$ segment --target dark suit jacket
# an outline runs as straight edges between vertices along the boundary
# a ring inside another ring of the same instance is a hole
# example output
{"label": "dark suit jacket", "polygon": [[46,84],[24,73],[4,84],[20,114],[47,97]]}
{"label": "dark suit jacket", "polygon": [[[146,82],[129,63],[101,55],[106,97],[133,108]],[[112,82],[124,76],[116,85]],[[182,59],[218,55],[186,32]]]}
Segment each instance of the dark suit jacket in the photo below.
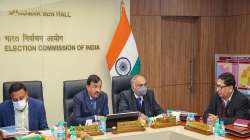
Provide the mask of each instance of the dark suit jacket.
{"label": "dark suit jacket", "polygon": [[76,125],[81,124],[85,124],[86,120],[91,119],[94,121],[95,121],[94,115],[99,115],[104,116],[108,115],[109,112],[108,107],[108,97],[106,93],[102,91],[101,91],[100,95],[96,100],[96,109],[94,112],[93,109],[90,102],[91,102],[90,97],[88,94],[86,89],[83,90],[76,95],[75,96],[73,100],[74,102],[73,106],[74,122]]}
{"label": "dark suit jacket", "polygon": [[[29,97],[28,100],[28,107],[29,125],[29,130],[40,130],[47,129],[48,127],[46,118],[46,114],[43,102],[39,100]],[[7,100],[0,104],[0,127],[15,125],[15,116],[13,104],[11,100]]]}
{"label": "dark suit jacket", "polygon": [[159,105],[157,103],[154,97],[154,95],[153,91],[149,90],[147,90],[147,92],[145,96],[143,96],[143,101],[142,110],[137,110],[136,98],[135,98],[134,93],[131,88],[130,90],[126,90],[121,92],[120,95],[120,99],[118,105],[118,111],[119,113],[126,112],[136,111],[140,111],[146,115],[150,117],[158,115],[162,113],[163,113],[163,111]]}
{"label": "dark suit jacket", "polygon": [[[247,97],[243,95],[243,94],[236,90],[235,90],[229,103],[227,103],[226,109],[227,117],[219,118],[219,119],[224,121],[225,124],[231,124],[233,123],[235,119],[240,118],[245,119],[249,119],[249,113],[250,103]],[[209,113],[216,115],[220,114],[220,113],[222,109],[221,107],[223,100],[216,94],[217,95],[213,96],[208,107],[203,116],[203,119],[206,123],[207,118]]]}

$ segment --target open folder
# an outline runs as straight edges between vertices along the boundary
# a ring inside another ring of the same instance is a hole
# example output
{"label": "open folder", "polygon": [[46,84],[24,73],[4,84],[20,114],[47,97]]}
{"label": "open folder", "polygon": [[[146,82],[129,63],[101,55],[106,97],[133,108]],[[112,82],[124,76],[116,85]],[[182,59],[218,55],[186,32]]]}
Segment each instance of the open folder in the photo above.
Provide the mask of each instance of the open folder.
{"label": "open folder", "polygon": [[228,124],[230,125],[225,125],[226,132],[232,135],[234,135],[240,137],[250,137],[250,129],[247,127],[242,127],[236,126],[232,124]]}

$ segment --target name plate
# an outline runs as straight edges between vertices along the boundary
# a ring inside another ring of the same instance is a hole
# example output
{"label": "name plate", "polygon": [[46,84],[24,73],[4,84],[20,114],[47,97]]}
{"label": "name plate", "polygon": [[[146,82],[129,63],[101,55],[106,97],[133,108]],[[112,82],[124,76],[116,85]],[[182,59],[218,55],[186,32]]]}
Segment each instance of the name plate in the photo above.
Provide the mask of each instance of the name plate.
{"label": "name plate", "polygon": [[91,136],[103,135],[104,134],[103,132],[99,130],[99,128],[97,124],[92,124],[94,125],[84,126],[79,125],[81,126],[77,126],[76,125],[75,130],[77,134],[77,137],[82,137],[80,136],[84,133],[86,133]]}
{"label": "name plate", "polygon": [[137,121],[129,121],[119,122],[117,123],[117,127],[113,127],[112,129],[112,133],[115,134],[129,132],[141,131],[145,131],[145,128],[143,124],[141,124],[139,120],[135,120]]}
{"label": "name plate", "polygon": [[169,117],[157,118],[151,125],[150,127],[153,128],[161,128],[174,126],[178,125],[176,123],[176,117],[175,116],[171,116]]}
{"label": "name plate", "polygon": [[211,135],[212,133],[212,132],[207,125],[208,124],[205,124],[201,122],[200,122],[192,121],[194,122],[189,122],[189,125],[186,125],[184,128],[188,130],[200,133],[206,135]]}

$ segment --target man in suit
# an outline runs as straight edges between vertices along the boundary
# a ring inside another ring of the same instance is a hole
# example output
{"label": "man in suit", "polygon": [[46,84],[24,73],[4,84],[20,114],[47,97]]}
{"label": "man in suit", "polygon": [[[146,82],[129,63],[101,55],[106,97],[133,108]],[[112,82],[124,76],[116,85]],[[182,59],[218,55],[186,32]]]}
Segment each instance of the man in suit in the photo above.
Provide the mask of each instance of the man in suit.
{"label": "man in suit", "polygon": [[97,116],[104,116],[108,115],[109,112],[108,107],[108,97],[106,93],[102,91],[101,90],[102,82],[98,75],[90,75],[87,80],[87,84],[85,89],[76,95],[75,96],[73,100],[74,102],[73,106],[74,122],[76,125],[81,124],[85,124],[87,120],[93,122],[97,120]]}
{"label": "man in suit", "polygon": [[48,127],[46,118],[46,114],[43,102],[41,101],[28,96],[28,92],[26,88],[22,83],[18,82],[11,84],[9,91],[9,95],[10,93],[11,100],[7,100],[0,104],[0,127],[2,127],[14,125],[19,128],[25,128],[28,130],[40,130],[47,129]]}
{"label": "man in suit", "polygon": [[205,121],[214,122],[218,119],[224,121],[224,124],[231,124],[233,123],[235,119],[239,118],[244,119],[249,119],[249,113],[250,103],[247,97],[245,96],[236,89],[235,85],[236,83],[233,74],[229,73],[222,73],[218,78],[216,88],[217,94],[213,96],[208,107],[203,116],[203,120]]}
{"label": "man in suit", "polygon": [[157,103],[154,97],[154,92],[146,88],[146,80],[144,76],[140,75],[135,75],[131,80],[131,89],[127,90],[121,92],[120,96],[120,100],[118,104],[118,112],[120,113],[124,112],[139,111],[149,117],[156,116],[162,113],[163,113],[163,111],[159,105]]}

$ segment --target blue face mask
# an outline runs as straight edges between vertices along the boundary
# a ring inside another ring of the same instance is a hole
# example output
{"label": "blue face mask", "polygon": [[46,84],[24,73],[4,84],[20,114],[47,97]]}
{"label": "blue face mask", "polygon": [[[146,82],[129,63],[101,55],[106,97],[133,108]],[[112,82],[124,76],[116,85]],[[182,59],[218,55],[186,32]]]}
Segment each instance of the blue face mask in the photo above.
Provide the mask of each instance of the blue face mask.
{"label": "blue face mask", "polygon": [[138,95],[141,96],[145,96],[147,92],[147,87],[145,86],[143,86],[139,88],[138,91]]}

